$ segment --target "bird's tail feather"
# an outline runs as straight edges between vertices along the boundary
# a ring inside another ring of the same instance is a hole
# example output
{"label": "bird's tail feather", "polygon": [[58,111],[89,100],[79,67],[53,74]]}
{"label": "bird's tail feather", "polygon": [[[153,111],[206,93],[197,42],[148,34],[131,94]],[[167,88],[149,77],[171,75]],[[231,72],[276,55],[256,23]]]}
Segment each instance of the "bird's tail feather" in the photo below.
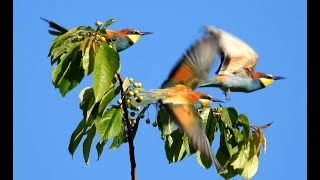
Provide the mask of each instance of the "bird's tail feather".
{"label": "bird's tail feather", "polygon": [[[159,101],[159,97],[157,97],[157,95],[156,90],[153,90],[149,91],[144,91],[140,92],[134,97],[130,97],[131,106],[132,105],[136,107],[139,106],[143,106],[149,104],[155,103]],[[142,98],[142,100],[139,100],[139,96],[143,97]]]}
{"label": "bird's tail feather", "polygon": [[50,21],[44,18],[40,17],[43,20],[47,22],[48,22],[49,26],[50,27],[58,31],[48,30],[48,31],[50,34],[58,36],[63,34],[69,31],[68,30],[68,29],[59,25],[52,21]]}
{"label": "bird's tail feather", "polygon": [[[221,165],[214,154],[211,148],[210,148],[210,152],[209,150],[210,154],[209,155],[211,160],[214,164],[218,172],[222,172],[226,170],[221,166]],[[208,147],[212,147],[211,146],[207,138],[207,142],[210,146],[206,146]]]}
{"label": "bird's tail feather", "polygon": [[[198,141],[198,142],[202,142],[206,143],[202,146],[201,145],[198,147],[201,152],[204,152],[204,155],[211,160],[214,164],[218,172],[222,172],[226,170],[221,166],[221,165],[214,154],[208,139],[207,138],[206,134],[204,132],[204,130],[201,136],[198,137],[203,139]],[[207,150],[204,150],[205,149]]]}

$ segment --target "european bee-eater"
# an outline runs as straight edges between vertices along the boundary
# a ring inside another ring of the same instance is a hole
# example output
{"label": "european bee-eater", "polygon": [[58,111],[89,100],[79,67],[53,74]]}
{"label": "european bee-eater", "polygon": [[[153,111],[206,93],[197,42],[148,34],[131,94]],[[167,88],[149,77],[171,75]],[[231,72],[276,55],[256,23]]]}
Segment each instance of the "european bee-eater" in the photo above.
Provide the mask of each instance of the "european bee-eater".
{"label": "european bee-eater", "polygon": [[[153,34],[150,32],[141,32],[137,30],[129,28],[125,28],[127,29],[117,30],[106,30],[107,34],[107,39],[115,43],[115,47],[117,51],[118,52],[122,51],[128,48],[134,44],[139,40],[141,36],[148,34]],[[48,22],[48,24],[50,25],[48,26],[58,31],[50,30],[48,30],[50,34],[58,36],[68,32],[68,29],[52,21],[50,21],[41,17],[44,21]]]}
{"label": "european bee-eater", "polygon": [[275,81],[274,80],[284,79],[284,77],[276,76],[260,72],[254,72],[254,68],[256,64],[259,57],[255,51],[247,44],[241,40],[234,36],[220,29],[213,27],[207,27],[207,31],[214,36],[215,44],[219,45],[219,53],[221,57],[221,63],[219,68],[217,72],[218,75],[212,78],[207,80],[199,85],[199,87],[218,87],[225,92],[227,100],[230,100],[230,92],[244,92],[249,93],[266,87]]}
{"label": "european bee-eater", "polygon": [[137,95],[143,97],[143,99],[139,104],[134,100],[131,101],[133,106],[159,102],[167,111],[171,118],[178,124],[180,129],[188,136],[189,140],[193,147],[212,161],[215,165],[218,171],[222,170],[222,168],[215,156],[202,126],[202,120],[197,111],[194,104],[201,102],[205,104],[205,99],[207,103],[213,101],[221,101],[211,97],[207,94],[202,92],[195,92],[194,89],[202,82],[208,78],[210,70],[214,63],[218,48],[217,44],[215,44],[215,37],[209,34],[191,46],[186,53],[180,60],[170,73],[168,79],[162,84],[160,89],[158,89],[141,92]]}

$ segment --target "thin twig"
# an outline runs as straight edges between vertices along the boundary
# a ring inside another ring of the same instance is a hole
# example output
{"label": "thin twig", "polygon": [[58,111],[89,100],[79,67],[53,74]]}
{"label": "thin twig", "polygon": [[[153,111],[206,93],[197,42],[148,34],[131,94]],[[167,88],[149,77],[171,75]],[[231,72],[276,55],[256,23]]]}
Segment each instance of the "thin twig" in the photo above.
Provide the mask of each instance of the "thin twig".
{"label": "thin twig", "polygon": [[[129,146],[129,151],[131,166],[131,176],[132,180],[136,180],[136,164],[135,160],[134,147],[132,133],[130,125],[129,116],[129,114],[127,108],[126,102],[124,99],[122,102],[122,104],[124,112],[124,116],[126,124],[126,125],[128,132],[127,138]],[[123,84],[123,80],[120,74],[118,72],[117,75],[120,83],[121,89],[121,98],[123,99],[124,93],[122,86]]]}
{"label": "thin twig", "polygon": [[[132,130],[133,134],[133,136],[132,134],[133,138],[134,140],[137,131],[140,119],[140,117],[139,115],[136,119],[136,123],[133,128]],[[148,105],[144,106],[143,110],[139,113],[144,113],[148,108],[150,105],[149,103]]]}

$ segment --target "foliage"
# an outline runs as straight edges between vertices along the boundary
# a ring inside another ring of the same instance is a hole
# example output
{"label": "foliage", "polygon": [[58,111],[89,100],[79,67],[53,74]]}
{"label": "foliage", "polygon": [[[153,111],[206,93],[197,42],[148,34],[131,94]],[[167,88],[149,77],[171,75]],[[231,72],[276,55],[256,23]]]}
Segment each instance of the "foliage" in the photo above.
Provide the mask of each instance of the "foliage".
{"label": "foliage", "polygon": [[[73,28],[53,40],[51,44],[51,48],[49,53],[51,65],[55,65],[52,74],[52,81],[54,86],[59,89],[60,94],[64,97],[69,92],[79,84],[85,75],[90,75],[93,71],[93,86],[84,88],[79,94],[80,102],[79,106],[83,113],[83,119],[81,120],[71,136],[68,149],[72,156],[83,139],[82,149],[85,163],[89,165],[90,152],[95,135],[98,134],[100,141],[95,143],[99,161],[105,146],[109,140],[111,144],[108,149],[113,150],[118,148],[124,143],[128,143],[128,126],[134,138],[138,128],[139,120],[144,117],[144,112],[149,106],[141,109],[132,105],[130,96],[138,97],[138,93],[133,93],[135,89],[141,91],[141,86],[136,82],[128,78],[122,79],[120,75],[120,58],[111,40],[105,39],[107,36],[106,28],[116,20],[110,19],[104,25],[100,25],[95,29],[89,27],[81,26]],[[203,121],[203,125],[210,143],[219,137],[220,145],[217,151],[217,159],[228,171],[219,174],[227,179],[231,178],[239,174],[246,179],[250,179],[254,176],[258,169],[261,143],[266,151],[266,142],[262,129],[268,127],[270,124],[258,127],[250,125],[248,118],[243,114],[239,115],[235,108],[231,107],[206,107],[197,110]],[[171,163],[182,161],[186,157],[196,153],[197,161],[200,165],[206,169],[211,168],[211,162],[199,153],[195,151],[185,134],[181,132],[167,113],[159,104],[155,103],[157,110],[157,114],[156,121],[153,125],[158,127],[164,142],[167,160]]]}
{"label": "foliage", "polygon": [[[227,179],[231,178],[238,174],[242,176],[246,179],[250,179],[257,172],[260,153],[260,143],[264,146],[265,139],[263,135],[262,130],[265,126],[258,127],[254,126],[250,127],[248,119],[244,114],[238,115],[236,110],[232,107],[215,107],[217,108],[205,107],[207,108],[199,109],[198,111],[203,121],[202,123],[206,130],[206,134],[211,145],[219,129],[220,137],[220,146],[217,152],[217,160],[229,171],[219,174]],[[165,146],[166,153],[169,163],[182,161],[186,154],[189,156],[196,153],[198,164],[207,169],[211,167],[211,162],[204,157],[201,156],[199,152],[195,152],[191,144],[189,144],[186,136],[177,129],[166,135]],[[168,116],[163,115],[160,117],[167,117],[160,120],[163,126],[169,126],[170,121]]]}

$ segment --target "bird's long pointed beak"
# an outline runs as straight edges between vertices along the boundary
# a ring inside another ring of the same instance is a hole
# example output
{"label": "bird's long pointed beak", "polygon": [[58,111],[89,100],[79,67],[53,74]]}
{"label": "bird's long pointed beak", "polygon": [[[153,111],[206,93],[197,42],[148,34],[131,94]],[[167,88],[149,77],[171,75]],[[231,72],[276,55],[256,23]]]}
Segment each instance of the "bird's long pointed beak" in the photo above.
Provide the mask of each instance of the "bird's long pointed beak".
{"label": "bird's long pointed beak", "polygon": [[151,32],[140,32],[140,34],[141,36],[149,34],[154,34]]}
{"label": "bird's long pointed beak", "polygon": [[285,77],[277,76],[273,76],[272,79],[274,80],[278,80],[285,79]]}

